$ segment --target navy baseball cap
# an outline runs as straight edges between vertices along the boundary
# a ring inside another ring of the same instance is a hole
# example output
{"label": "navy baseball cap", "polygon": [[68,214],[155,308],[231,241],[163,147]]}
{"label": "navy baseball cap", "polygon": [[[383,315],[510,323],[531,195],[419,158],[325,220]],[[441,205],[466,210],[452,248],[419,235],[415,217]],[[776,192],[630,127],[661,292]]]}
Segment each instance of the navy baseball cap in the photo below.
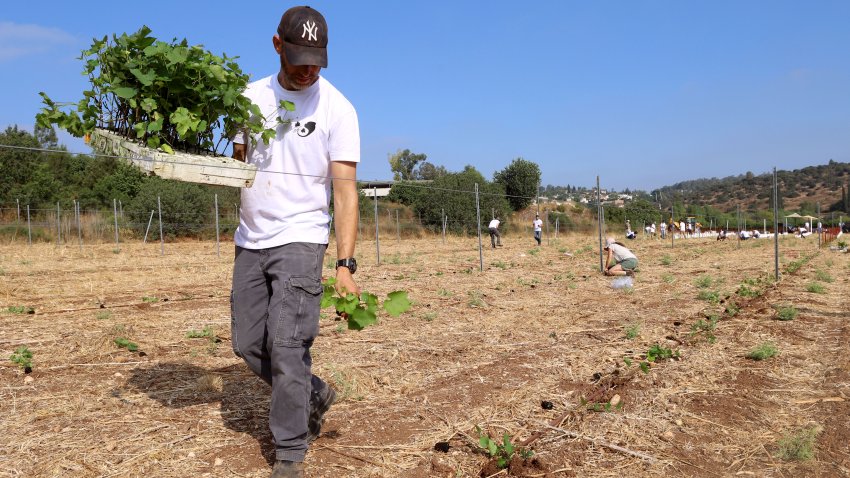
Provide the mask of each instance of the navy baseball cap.
{"label": "navy baseball cap", "polygon": [[297,6],[289,9],[283,14],[277,31],[283,42],[287,63],[294,65],[305,65],[327,67],[327,25],[323,16],[317,11],[308,6]]}

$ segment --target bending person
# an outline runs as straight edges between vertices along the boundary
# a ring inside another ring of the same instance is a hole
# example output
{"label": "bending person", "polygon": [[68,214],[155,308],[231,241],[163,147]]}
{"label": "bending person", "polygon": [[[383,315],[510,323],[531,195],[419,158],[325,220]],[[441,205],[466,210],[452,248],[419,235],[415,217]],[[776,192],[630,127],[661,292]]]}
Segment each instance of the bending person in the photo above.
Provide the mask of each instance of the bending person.
{"label": "bending person", "polygon": [[615,241],[613,237],[606,238],[606,246],[604,249],[607,253],[605,264],[606,264],[605,274],[610,276],[633,275],[635,270],[638,265],[638,260],[634,253],[621,243]]}

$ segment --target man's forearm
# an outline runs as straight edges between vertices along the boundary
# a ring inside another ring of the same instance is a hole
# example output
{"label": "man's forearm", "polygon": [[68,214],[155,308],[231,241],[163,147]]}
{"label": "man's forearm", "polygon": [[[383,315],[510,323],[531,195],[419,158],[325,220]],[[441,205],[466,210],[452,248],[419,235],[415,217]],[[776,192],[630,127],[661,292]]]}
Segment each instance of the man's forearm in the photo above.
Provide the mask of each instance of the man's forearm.
{"label": "man's forearm", "polygon": [[358,193],[355,178],[356,165],[352,163],[343,163],[332,166],[334,197],[334,223],[337,246],[337,258],[342,259],[354,256],[356,242],[358,230]]}

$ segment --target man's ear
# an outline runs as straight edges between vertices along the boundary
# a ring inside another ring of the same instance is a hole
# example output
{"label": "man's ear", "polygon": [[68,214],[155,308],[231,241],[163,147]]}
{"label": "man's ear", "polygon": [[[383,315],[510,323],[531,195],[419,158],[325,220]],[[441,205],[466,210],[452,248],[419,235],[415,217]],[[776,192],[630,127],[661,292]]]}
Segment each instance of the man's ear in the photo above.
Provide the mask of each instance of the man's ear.
{"label": "man's ear", "polygon": [[279,35],[275,34],[273,37],[273,43],[275,50],[279,55],[284,53],[283,52],[283,42]]}

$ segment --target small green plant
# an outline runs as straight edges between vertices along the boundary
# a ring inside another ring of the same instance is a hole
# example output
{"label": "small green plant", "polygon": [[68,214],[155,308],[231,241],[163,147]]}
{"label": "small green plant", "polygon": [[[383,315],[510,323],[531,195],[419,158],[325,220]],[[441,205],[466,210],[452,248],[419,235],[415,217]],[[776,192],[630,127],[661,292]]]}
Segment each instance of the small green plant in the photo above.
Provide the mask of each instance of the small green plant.
{"label": "small green plant", "polygon": [[823,285],[817,282],[811,282],[813,283],[809,283],[806,287],[806,291],[810,293],[816,293],[821,294],[825,293],[825,289]]}
{"label": "small green plant", "polygon": [[702,289],[698,294],[697,298],[700,300],[704,300],[712,304],[716,304],[719,303],[719,291],[713,291]]}
{"label": "small green plant", "polygon": [[659,360],[665,360],[669,359],[678,358],[680,355],[679,351],[675,351],[669,348],[664,347],[659,344],[655,344],[648,349],[647,354],[647,360],[651,362]]}
{"label": "small green plant", "polygon": [[675,282],[675,279],[673,275],[669,273],[663,273],[661,277],[662,281],[666,283],[671,284]]}
{"label": "small green plant", "polygon": [[730,300],[730,301],[726,303],[725,311],[730,317],[734,317],[740,311],[740,307],[736,304],[736,302]]}
{"label": "small green plant", "polygon": [[748,297],[753,298],[761,296],[762,292],[758,289],[752,287],[746,284],[741,284],[736,292],[736,294],[742,297]]}
{"label": "small green plant", "polygon": [[676,359],[680,357],[680,352],[660,345],[661,344],[655,344],[650,347],[646,353],[646,359],[641,361],[639,364],[640,369],[645,373],[648,373],[650,369],[650,364],[662,360]]}
{"label": "small green plant", "polygon": [[154,303],[159,302],[159,298],[151,296],[146,296],[142,297],[142,302],[145,303]]}
{"label": "small green plant", "polygon": [[437,295],[443,297],[450,297],[454,294],[452,292],[446,289],[442,288],[441,288],[437,290]]}
{"label": "small green plant", "polygon": [[773,343],[769,342],[764,342],[747,353],[746,358],[758,361],[776,356],[779,352],[777,348]]}
{"label": "small green plant", "polygon": [[438,316],[437,312],[428,312],[424,314],[423,314],[422,318],[427,321],[432,321]]}
{"label": "small green plant", "polygon": [[794,320],[798,314],[798,310],[794,306],[791,305],[787,306],[779,306],[777,310],[777,319],[781,321],[787,321]]}
{"label": "small green plant", "polygon": [[640,324],[630,324],[625,327],[625,337],[630,340],[637,338],[640,334]]}
{"label": "small green plant", "polygon": [[713,282],[712,278],[709,276],[700,276],[695,282],[696,287],[703,289],[711,287],[711,286]]}
{"label": "small green plant", "polygon": [[527,459],[534,455],[532,450],[518,450],[512,442],[507,432],[503,435],[501,443],[494,440],[487,434],[483,432],[479,426],[476,426],[475,429],[479,437],[479,444],[488,454],[492,458],[496,458],[496,464],[499,469],[503,469],[507,468],[515,453],[518,453],[522,458]]}
{"label": "small green plant", "polygon": [[825,271],[819,269],[819,270],[816,271],[815,276],[817,280],[822,282],[831,283],[834,281],[834,278]]}
{"label": "small green plant", "polygon": [[702,333],[706,338],[708,342],[712,344],[716,342],[716,336],[713,334],[720,319],[719,315],[711,315],[706,319],[708,320],[700,319],[691,327],[691,336],[695,336]]}
{"label": "small green plant", "polygon": [[532,256],[536,256],[540,251],[540,249],[539,248],[536,248],[528,250],[528,254]]}
{"label": "small green plant", "polygon": [[661,259],[660,263],[664,266],[670,266],[672,263],[672,259],[670,255],[669,254],[665,254]]}
{"label": "small green plant", "polygon": [[16,348],[10,359],[13,363],[17,364],[25,373],[31,372],[32,368],[32,361],[33,355],[27,346],[21,346]]}
{"label": "small green plant", "polygon": [[496,267],[500,269],[504,270],[508,268],[508,264],[501,260],[493,263],[492,262],[492,266]]}
{"label": "small green plant", "polygon": [[488,307],[486,303],[483,299],[483,295],[480,291],[476,290],[471,290],[467,292],[468,298],[468,305],[471,307],[476,307],[483,308]]}
{"label": "small green plant", "polygon": [[122,337],[114,338],[114,344],[120,348],[126,348],[129,352],[134,352],[138,350],[138,345],[126,338]]}
{"label": "small green plant", "polygon": [[186,337],[191,339],[192,338],[214,338],[215,334],[214,329],[210,325],[205,326],[203,330],[190,330],[186,333]]}
{"label": "small green plant", "polygon": [[7,310],[11,313],[20,314],[35,314],[35,309],[31,307],[25,306],[9,306]]}
{"label": "small green plant", "polygon": [[[337,312],[344,315],[347,319],[349,330],[361,330],[367,326],[377,322],[377,313],[380,301],[376,295],[364,291],[358,296],[352,293],[342,296],[335,290],[336,278],[328,278],[323,283],[323,294],[321,304],[322,308],[334,306]],[[411,305],[406,291],[394,291],[389,293],[381,305],[385,312],[393,317],[397,317],[408,310]]]}
{"label": "small green plant", "polygon": [[587,410],[597,412],[605,412],[618,411],[623,408],[623,403],[621,400],[614,405],[612,405],[610,401],[604,402],[588,402],[583,396],[580,401],[580,406],[584,407]]}
{"label": "small green plant", "polygon": [[111,318],[112,316],[112,312],[110,311],[99,311],[96,315],[96,319],[99,320],[106,320]]}
{"label": "small green plant", "polygon": [[815,446],[817,435],[822,431],[821,427],[817,425],[813,425],[787,434],[777,443],[779,448],[776,454],[777,457],[784,460],[805,461],[813,458],[815,453]]}

